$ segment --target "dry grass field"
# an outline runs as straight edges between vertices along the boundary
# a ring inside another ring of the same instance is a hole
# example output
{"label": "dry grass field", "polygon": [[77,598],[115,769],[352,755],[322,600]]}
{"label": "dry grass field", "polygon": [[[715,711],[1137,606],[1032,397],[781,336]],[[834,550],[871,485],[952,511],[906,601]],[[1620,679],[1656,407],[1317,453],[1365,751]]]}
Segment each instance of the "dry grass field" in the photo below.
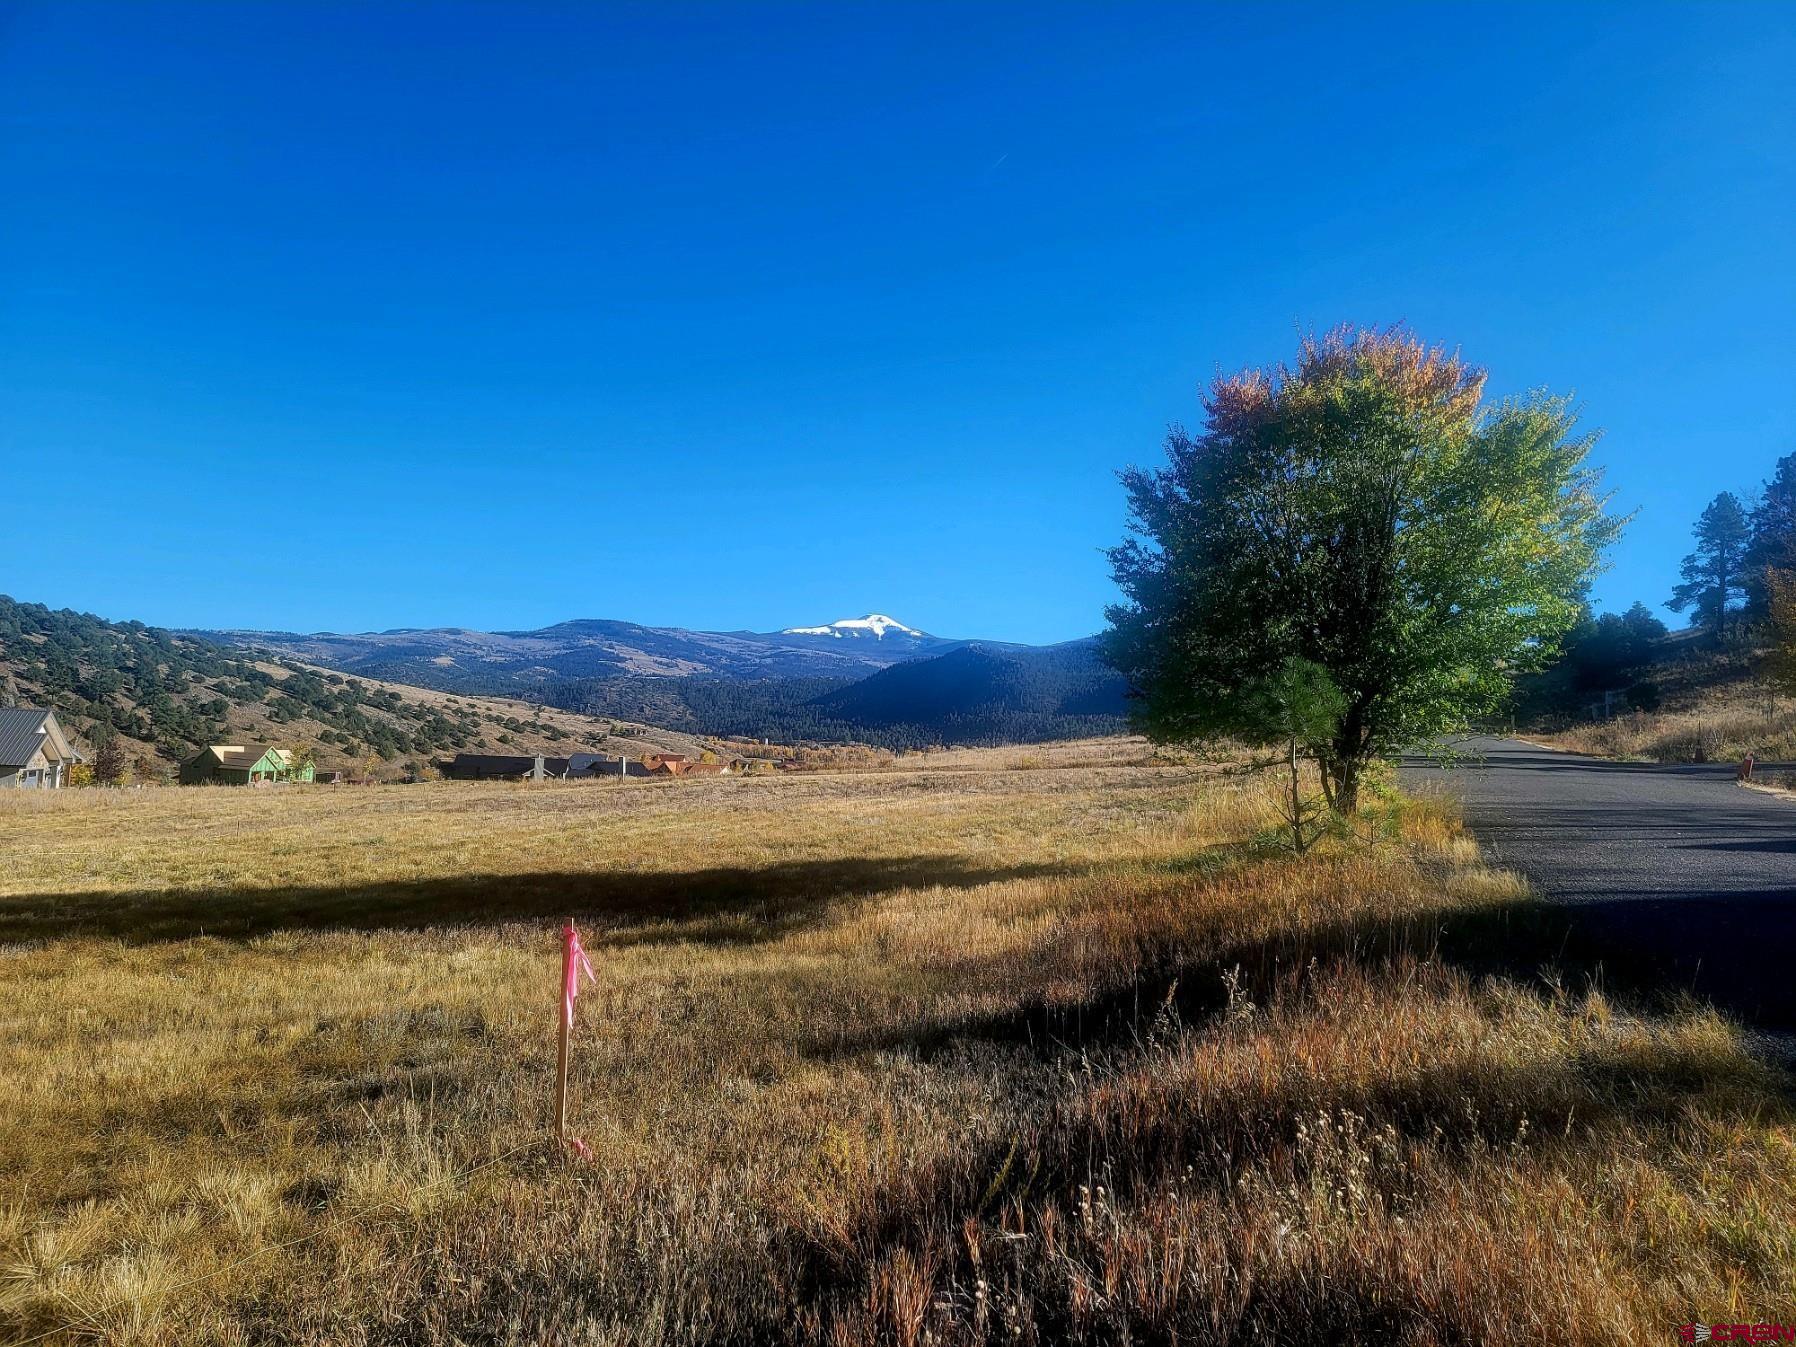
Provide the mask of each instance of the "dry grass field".
{"label": "dry grass field", "polygon": [[[13,794],[0,807],[0,1340],[164,1344],[1007,1343],[1669,1341],[1682,1322],[1787,1317],[1796,1292],[1796,1159],[1788,1082],[1710,1012],[1592,989],[1551,918],[1480,857],[1441,805],[1381,800],[1349,835],[1291,859],[1269,843],[1269,780],[1161,760],[1137,742],[901,759],[887,771],[674,782]],[[579,1001],[572,1115],[594,1158],[564,1161],[548,1141],[559,918],[580,921],[599,977]]]}

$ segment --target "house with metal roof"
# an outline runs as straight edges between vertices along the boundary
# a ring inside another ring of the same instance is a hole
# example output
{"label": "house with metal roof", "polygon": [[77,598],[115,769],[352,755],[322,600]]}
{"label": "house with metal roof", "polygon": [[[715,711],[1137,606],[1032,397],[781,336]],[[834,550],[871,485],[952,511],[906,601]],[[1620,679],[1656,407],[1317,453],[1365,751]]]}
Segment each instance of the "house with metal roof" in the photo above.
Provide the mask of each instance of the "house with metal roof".
{"label": "house with metal roof", "polygon": [[295,768],[290,750],[264,746],[210,745],[181,765],[179,777],[181,785],[206,784],[250,785],[279,781],[311,781],[314,777],[314,766],[307,761]]}
{"label": "house with metal roof", "polygon": [[575,752],[566,757],[479,754],[462,752],[446,763],[440,764],[445,777],[462,780],[543,780],[554,779],[581,780],[610,776],[644,777],[654,773],[641,759],[590,752]]}
{"label": "house with metal roof", "polygon": [[68,784],[69,768],[86,760],[72,745],[51,711],[28,707],[0,707],[0,788],[56,788]]}
{"label": "house with metal roof", "polygon": [[445,775],[453,779],[474,780],[541,780],[565,777],[568,773],[569,759],[561,757],[479,754],[462,752],[443,768]]}
{"label": "house with metal roof", "polygon": [[567,775],[571,780],[604,776],[637,777],[649,775],[649,770],[641,761],[624,755],[617,756],[595,753],[575,753],[570,755]]}

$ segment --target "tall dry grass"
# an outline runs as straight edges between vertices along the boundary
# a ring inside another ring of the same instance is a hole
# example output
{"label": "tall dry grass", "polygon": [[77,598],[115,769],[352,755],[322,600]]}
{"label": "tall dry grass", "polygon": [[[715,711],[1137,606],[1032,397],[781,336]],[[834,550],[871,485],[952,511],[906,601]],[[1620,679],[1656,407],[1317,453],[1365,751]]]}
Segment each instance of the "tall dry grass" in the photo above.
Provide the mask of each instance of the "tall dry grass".
{"label": "tall dry grass", "polygon": [[[647,784],[433,785],[372,791],[70,793],[0,801],[0,1156],[0,1337],[119,1343],[1481,1341],[1532,1332],[1597,1343],[1665,1333],[1692,1317],[1771,1313],[1791,1285],[1796,1206],[1787,1083],[1700,1008],[1633,1007],[1537,974],[1564,940],[1436,805],[1381,804],[1350,837],[1293,860],[1269,843],[1268,783],[1104,743],[877,773]],[[574,1118],[595,1159],[567,1164],[545,1143],[558,917],[581,920],[599,979],[580,999]]]}
{"label": "tall dry grass", "polygon": [[1762,761],[1796,761],[1796,703],[1754,683],[1736,683],[1693,692],[1686,706],[1657,712],[1630,712],[1607,721],[1582,724],[1543,737],[1546,741],[1566,749],[1601,756],[1672,763],[1738,762],[1750,753]]}
{"label": "tall dry grass", "polygon": [[1704,634],[1694,630],[1676,633],[1662,644],[1646,675],[1663,698],[1659,710],[1624,712],[1607,721],[1537,722],[1530,732],[1544,742],[1573,751],[1630,760],[1675,763],[1738,762],[1749,753],[1762,761],[1796,760],[1796,702],[1783,695],[1763,676],[1767,651],[1737,632],[1719,647]]}

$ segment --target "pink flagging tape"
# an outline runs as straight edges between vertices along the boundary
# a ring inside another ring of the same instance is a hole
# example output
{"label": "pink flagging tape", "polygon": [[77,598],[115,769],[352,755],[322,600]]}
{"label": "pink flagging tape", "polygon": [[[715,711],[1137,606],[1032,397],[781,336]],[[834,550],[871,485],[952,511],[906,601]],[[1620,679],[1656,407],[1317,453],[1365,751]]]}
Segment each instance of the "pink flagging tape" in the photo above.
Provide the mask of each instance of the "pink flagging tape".
{"label": "pink flagging tape", "polygon": [[571,1030],[574,1020],[574,1004],[578,991],[580,975],[583,973],[587,980],[596,984],[596,977],[580,941],[579,936],[570,919],[564,928],[564,937],[566,944],[566,955],[564,959],[563,1024]]}
{"label": "pink flagging tape", "polygon": [[[596,977],[571,919],[564,926],[564,950],[562,1020],[564,1047],[571,1041],[571,1033],[574,1021],[574,1004],[578,994],[581,976],[596,984]],[[591,1150],[583,1140],[577,1137],[567,1136],[565,1140],[568,1149],[579,1159],[589,1161],[593,1158]],[[565,1092],[566,1082],[564,1073],[560,1088]]]}

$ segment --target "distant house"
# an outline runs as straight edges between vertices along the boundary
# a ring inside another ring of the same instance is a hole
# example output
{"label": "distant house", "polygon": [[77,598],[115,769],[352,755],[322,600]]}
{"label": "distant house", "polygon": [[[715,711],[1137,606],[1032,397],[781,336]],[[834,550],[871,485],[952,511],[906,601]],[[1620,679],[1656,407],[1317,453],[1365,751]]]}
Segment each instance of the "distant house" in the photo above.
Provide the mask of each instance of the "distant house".
{"label": "distant house", "polygon": [[682,754],[649,753],[639,757],[583,752],[560,757],[460,753],[442,768],[446,776],[457,780],[504,780],[589,779],[599,777],[669,777],[690,774],[725,774],[740,770],[739,762],[695,763]]}
{"label": "distant house", "polygon": [[213,783],[235,785],[249,785],[280,781],[313,781],[314,765],[306,763],[294,768],[291,751],[266,746],[210,745],[180,766],[179,781],[185,785]]}
{"label": "distant house", "polygon": [[649,770],[642,759],[593,753],[577,753],[570,755],[567,775],[571,778],[582,779],[601,776],[638,777],[649,775]]}
{"label": "distant house", "polygon": [[57,788],[68,784],[69,767],[86,760],[69,742],[51,711],[27,707],[0,708],[0,788]]}
{"label": "distant house", "polygon": [[444,769],[446,775],[453,779],[468,780],[541,780],[566,777],[569,773],[569,758],[559,757],[459,753]]}

